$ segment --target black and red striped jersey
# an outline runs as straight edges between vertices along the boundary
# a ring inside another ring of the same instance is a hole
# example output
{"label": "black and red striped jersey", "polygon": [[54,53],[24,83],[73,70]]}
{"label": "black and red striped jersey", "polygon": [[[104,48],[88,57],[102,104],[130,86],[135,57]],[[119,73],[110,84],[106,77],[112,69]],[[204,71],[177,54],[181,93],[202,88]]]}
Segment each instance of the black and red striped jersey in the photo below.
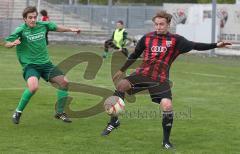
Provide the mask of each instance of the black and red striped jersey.
{"label": "black and red striped jersey", "polygon": [[208,44],[206,43],[199,43],[190,41],[181,36],[176,34],[172,34],[168,32],[167,34],[158,34],[155,32],[150,32],[142,37],[139,41],[136,47],[134,52],[128,57],[128,59],[124,65],[120,70],[124,72],[143,52],[143,60],[141,66],[136,69],[136,74],[139,75],[148,76],[152,78],[153,80],[157,81],[164,82],[169,79],[169,74],[170,66],[179,55],[190,51],[194,49],[197,50],[207,50],[212,49],[217,47],[215,43]]}

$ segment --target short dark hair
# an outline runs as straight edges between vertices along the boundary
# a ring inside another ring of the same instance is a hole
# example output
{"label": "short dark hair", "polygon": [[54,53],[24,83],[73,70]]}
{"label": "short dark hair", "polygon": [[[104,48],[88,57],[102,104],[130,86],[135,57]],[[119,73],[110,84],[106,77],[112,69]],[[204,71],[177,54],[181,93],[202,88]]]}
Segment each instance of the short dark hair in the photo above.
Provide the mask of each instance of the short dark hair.
{"label": "short dark hair", "polygon": [[161,10],[162,11],[158,11],[154,17],[153,16],[152,20],[154,23],[155,19],[159,17],[160,18],[165,18],[167,21],[167,23],[170,23],[172,18],[172,17],[173,16],[165,11]]}
{"label": "short dark hair", "polygon": [[38,16],[38,12],[36,7],[34,6],[29,6],[25,8],[22,14],[23,18],[27,18],[27,14],[30,13],[36,12]]}
{"label": "short dark hair", "polygon": [[119,24],[124,25],[124,22],[122,20],[118,20],[117,23],[121,23]]}
{"label": "short dark hair", "polygon": [[43,16],[48,16],[48,15],[47,11],[43,9],[43,10],[40,11],[40,14]]}

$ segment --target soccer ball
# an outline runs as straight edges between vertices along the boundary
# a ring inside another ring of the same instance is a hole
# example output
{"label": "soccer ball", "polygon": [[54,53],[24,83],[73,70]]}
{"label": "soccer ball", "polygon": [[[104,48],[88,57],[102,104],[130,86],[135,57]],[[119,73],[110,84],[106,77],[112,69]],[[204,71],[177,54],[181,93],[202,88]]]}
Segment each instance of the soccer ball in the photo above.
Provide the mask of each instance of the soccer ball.
{"label": "soccer ball", "polygon": [[104,103],[104,107],[107,114],[111,116],[117,116],[121,114],[125,111],[125,104],[124,102],[120,97],[116,96],[111,96],[107,98]]}

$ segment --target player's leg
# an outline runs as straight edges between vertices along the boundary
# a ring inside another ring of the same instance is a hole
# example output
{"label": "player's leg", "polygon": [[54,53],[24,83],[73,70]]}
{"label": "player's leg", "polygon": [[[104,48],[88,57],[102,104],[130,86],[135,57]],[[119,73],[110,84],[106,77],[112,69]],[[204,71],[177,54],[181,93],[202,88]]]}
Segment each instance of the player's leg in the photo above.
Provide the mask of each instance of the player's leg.
{"label": "player's leg", "polygon": [[[119,82],[116,87],[116,92],[115,90],[114,95],[119,97],[123,99],[124,101],[125,92],[126,92],[130,95],[137,93],[143,90],[147,89],[148,83],[149,78],[143,76],[137,75],[135,74],[137,73],[132,73],[132,74]],[[109,122],[107,126],[102,133],[102,135],[108,135],[113,129],[117,128],[120,124],[118,117],[111,117]]]}
{"label": "player's leg", "polygon": [[127,48],[122,48],[121,52],[122,52],[127,58],[129,53]]}
{"label": "player's leg", "polygon": [[[128,53],[129,53],[127,48],[125,47],[124,46],[121,50],[122,53],[127,57],[128,57]],[[115,45],[117,44],[112,43],[111,45],[111,49],[112,48],[119,51],[120,48],[117,46]]]}
{"label": "player's leg", "polygon": [[114,44],[112,40],[113,39],[108,39],[110,40],[105,41],[104,45],[104,49],[103,58],[106,58],[108,56],[109,48]]}
{"label": "player's leg", "polygon": [[57,90],[57,110],[55,116],[55,118],[62,120],[65,122],[71,122],[67,115],[64,111],[64,108],[66,104],[68,96],[68,81],[64,74],[59,68],[55,66],[50,62],[46,64],[43,64],[41,67],[41,74],[43,79],[48,82],[49,81]]}
{"label": "player's leg", "polygon": [[113,44],[112,48],[118,51],[121,51],[124,56],[128,57],[128,52],[127,48],[122,48],[123,49],[119,50],[121,48],[118,47],[114,44]]}
{"label": "player's leg", "polygon": [[64,111],[64,108],[66,104],[68,96],[68,82],[67,78],[63,75],[58,75],[60,76],[56,76],[50,79],[50,82],[57,87],[58,91],[57,89],[57,109],[56,113],[55,118],[63,120],[65,122],[72,122],[71,120]]}
{"label": "player's leg", "polygon": [[122,80],[117,84],[116,89],[113,95],[116,96],[117,96],[123,99],[124,101],[125,93],[126,91],[130,90],[132,86],[130,82],[128,81],[130,80],[124,79]]}
{"label": "player's leg", "polygon": [[162,120],[163,136],[163,140],[162,144],[165,149],[169,149],[173,147],[169,140],[172,126],[173,122],[173,116],[172,99],[172,95],[170,87],[171,84],[168,82],[161,83],[155,82],[156,84],[150,88],[149,87],[149,92],[151,96],[153,102],[160,104],[160,106],[162,110]]}
{"label": "player's leg", "polygon": [[161,101],[160,105],[162,109],[162,119],[163,135],[163,140],[162,144],[164,148],[169,149],[173,147],[169,140],[172,127],[173,123],[173,113],[172,104],[172,100],[168,98],[163,98]]}
{"label": "player's leg", "polygon": [[[119,83],[118,83],[115,91],[113,95],[116,96],[120,97],[121,98],[124,100],[125,94],[125,92],[129,90],[130,88],[131,90],[131,85],[129,81],[126,79],[121,80]],[[102,135],[105,136],[109,134],[116,128],[120,126],[120,124],[119,120],[117,116],[112,116],[111,115],[110,120],[107,125],[105,129],[103,130]]]}
{"label": "player's leg", "polygon": [[37,90],[38,88],[38,81],[40,76],[37,70],[33,68],[30,66],[29,66],[24,69],[24,73],[23,75],[25,79],[27,82],[27,87],[24,91],[19,102],[15,112],[14,113],[12,119],[15,124],[18,124],[20,122],[20,118],[23,111],[31,98]]}
{"label": "player's leg", "polygon": [[[125,96],[125,92],[129,90],[130,88],[131,90],[131,85],[129,81],[126,79],[124,79],[119,82],[113,95],[116,96],[117,96],[124,100]],[[114,123],[115,122],[119,119],[116,117],[111,117],[111,118],[110,122]]]}
{"label": "player's leg", "polygon": [[21,112],[25,109],[26,106],[33,94],[37,91],[38,87],[38,78],[34,76],[33,76],[29,78],[28,77],[27,83],[27,87],[29,87],[25,89],[23,93],[19,103],[17,107],[16,111]]}

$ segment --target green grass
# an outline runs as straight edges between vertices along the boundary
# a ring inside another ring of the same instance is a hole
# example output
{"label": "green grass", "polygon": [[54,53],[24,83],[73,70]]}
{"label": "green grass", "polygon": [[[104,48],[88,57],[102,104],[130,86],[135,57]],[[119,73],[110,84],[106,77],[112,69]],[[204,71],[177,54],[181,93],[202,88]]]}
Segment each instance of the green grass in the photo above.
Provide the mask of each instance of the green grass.
{"label": "green grass", "polygon": [[[17,61],[14,49],[7,49],[0,47],[0,100],[1,104],[0,111],[0,152],[3,153],[106,153],[176,153],[180,154],[195,153],[238,153],[240,150],[240,142],[239,138],[240,130],[239,116],[240,110],[239,98],[240,90],[240,81],[239,77],[240,67],[239,58],[231,57],[208,57],[189,55],[183,55],[173,64],[170,77],[174,84],[172,91],[173,95],[174,110],[176,114],[172,131],[171,139],[176,148],[176,151],[166,151],[161,148],[162,131],[161,122],[161,115],[159,112],[159,106],[151,102],[149,95],[137,95],[137,99],[135,103],[127,103],[127,109],[126,114],[121,117],[121,128],[115,131],[109,137],[101,137],[100,134],[109,118],[106,114],[102,113],[86,118],[74,118],[73,123],[69,124],[64,123],[53,118],[54,112],[54,105],[56,101],[55,90],[51,85],[41,80],[39,90],[34,96],[24,111],[20,125],[14,125],[11,120],[12,114],[16,107],[25,86],[22,76],[21,68]],[[86,80],[83,76],[87,63],[73,68],[67,75],[71,82],[82,83],[108,89],[113,91],[114,87],[111,78],[111,72],[110,58],[104,61],[96,77],[92,80]],[[101,55],[102,48],[97,46],[77,45],[51,45],[49,48],[53,63],[57,64],[68,57],[81,52],[92,52]],[[69,92],[73,100],[70,107],[75,111],[84,110],[97,104],[101,99],[101,97],[89,94],[76,92]]]}

